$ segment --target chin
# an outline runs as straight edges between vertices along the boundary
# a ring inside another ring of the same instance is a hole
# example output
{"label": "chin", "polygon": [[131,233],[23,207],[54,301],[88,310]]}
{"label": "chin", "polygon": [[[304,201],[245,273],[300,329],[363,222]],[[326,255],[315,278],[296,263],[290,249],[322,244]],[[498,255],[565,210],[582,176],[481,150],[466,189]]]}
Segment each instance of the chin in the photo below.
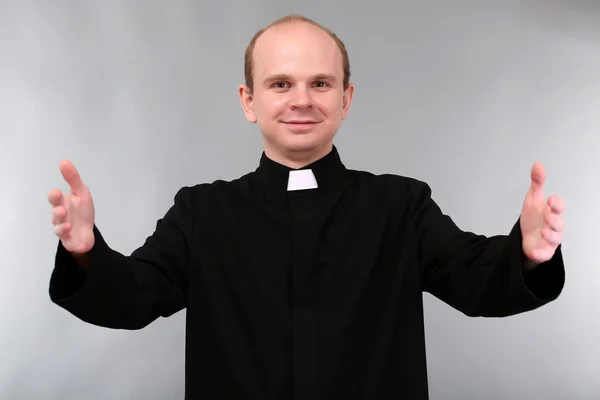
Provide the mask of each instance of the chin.
{"label": "chin", "polygon": [[282,154],[286,153],[290,156],[303,158],[307,156],[312,157],[313,154],[326,152],[325,148],[330,148],[334,136],[320,129],[314,129],[307,132],[299,133],[291,132],[285,128],[266,135],[263,132],[263,138],[265,141],[265,145],[269,147],[272,151]]}
{"label": "chin", "polygon": [[282,147],[289,151],[296,152],[312,151],[324,146],[329,142],[321,137],[315,135],[309,134],[304,134],[300,135],[287,136],[284,141],[281,142]]}

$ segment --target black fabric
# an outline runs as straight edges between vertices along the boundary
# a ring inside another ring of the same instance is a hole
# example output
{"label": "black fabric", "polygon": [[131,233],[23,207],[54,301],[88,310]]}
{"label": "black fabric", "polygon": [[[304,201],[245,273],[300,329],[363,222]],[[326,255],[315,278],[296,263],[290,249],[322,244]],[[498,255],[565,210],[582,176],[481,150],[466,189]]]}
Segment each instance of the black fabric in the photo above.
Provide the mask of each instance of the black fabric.
{"label": "black fabric", "polygon": [[101,326],[119,329],[140,329],[157,319],[187,308],[186,353],[186,399],[359,399],[428,399],[422,296],[425,290],[468,316],[502,317],[533,310],[557,298],[563,289],[565,277],[561,246],[552,259],[525,276],[518,217],[505,235],[487,237],[460,230],[432,199],[429,185],[415,179],[393,175],[379,175],[346,169],[335,147],[326,157],[307,167],[313,169],[319,188],[292,192],[286,191],[289,169],[262,156],[257,170],[230,182],[217,181],[180,189],[173,204],[144,244],[127,257],[111,249],[96,226],[88,273],[83,274],[59,242],[49,293],[53,301],[82,320]]}

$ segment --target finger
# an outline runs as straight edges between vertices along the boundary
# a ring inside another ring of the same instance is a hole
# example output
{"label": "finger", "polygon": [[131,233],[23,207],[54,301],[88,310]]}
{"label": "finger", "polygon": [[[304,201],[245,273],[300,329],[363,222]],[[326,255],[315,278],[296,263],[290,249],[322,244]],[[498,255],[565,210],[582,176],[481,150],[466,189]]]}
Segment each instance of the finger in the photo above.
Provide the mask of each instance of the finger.
{"label": "finger", "polygon": [[63,176],[65,180],[69,185],[72,192],[75,193],[79,192],[85,188],[85,186],[78,172],[73,163],[68,160],[63,160],[60,164],[60,169]]}
{"label": "finger", "polygon": [[47,198],[48,198],[49,203],[54,207],[61,206],[63,203],[64,198],[62,192],[58,189],[52,189],[48,194]]}
{"label": "finger", "polygon": [[531,190],[534,192],[539,192],[543,190],[543,186],[546,180],[546,176],[545,169],[542,163],[536,162],[533,166],[531,172]]}
{"label": "finger", "polygon": [[555,248],[542,248],[544,249],[539,249],[534,251],[533,254],[533,261],[540,262],[538,263],[544,262],[550,260],[553,256],[555,252]]}
{"label": "finger", "polygon": [[560,197],[556,196],[550,196],[547,202],[553,213],[557,214],[561,214],[564,213],[566,207],[566,203],[564,199]]}
{"label": "finger", "polygon": [[56,225],[61,224],[66,220],[66,216],[67,214],[66,209],[62,206],[57,206],[59,207],[55,207],[52,211],[52,221],[53,225]]}
{"label": "finger", "polygon": [[559,215],[552,213],[548,213],[545,218],[545,223],[547,227],[556,232],[562,232],[564,229],[564,220],[562,216],[563,215]]}
{"label": "finger", "polygon": [[62,239],[66,237],[71,231],[71,224],[67,222],[65,222],[65,223],[57,225],[54,227],[54,231],[57,236]]}
{"label": "finger", "polygon": [[555,247],[559,245],[562,241],[562,233],[560,232],[556,232],[548,228],[544,228],[541,230],[541,234],[548,244]]}

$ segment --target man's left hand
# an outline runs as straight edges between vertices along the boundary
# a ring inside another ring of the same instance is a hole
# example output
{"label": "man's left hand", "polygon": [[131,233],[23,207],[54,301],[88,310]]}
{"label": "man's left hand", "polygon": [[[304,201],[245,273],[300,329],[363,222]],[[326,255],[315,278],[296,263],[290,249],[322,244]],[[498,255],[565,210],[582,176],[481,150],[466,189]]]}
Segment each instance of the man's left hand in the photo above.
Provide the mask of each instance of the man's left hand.
{"label": "man's left hand", "polygon": [[520,220],[520,226],[523,238],[522,249],[530,264],[535,265],[550,260],[563,240],[565,200],[554,195],[546,199],[543,191],[546,175],[544,166],[538,162],[533,165],[531,172],[531,184],[524,201]]}

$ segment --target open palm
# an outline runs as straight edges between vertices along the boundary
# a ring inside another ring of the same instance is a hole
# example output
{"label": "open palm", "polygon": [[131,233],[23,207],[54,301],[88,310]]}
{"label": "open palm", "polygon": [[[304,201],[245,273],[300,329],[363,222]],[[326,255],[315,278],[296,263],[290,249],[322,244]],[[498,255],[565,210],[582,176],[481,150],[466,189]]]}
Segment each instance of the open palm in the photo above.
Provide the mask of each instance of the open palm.
{"label": "open palm", "polygon": [[538,162],[533,165],[531,172],[531,184],[524,201],[520,220],[520,224],[523,240],[522,246],[524,253],[529,260],[536,264],[550,260],[558,247],[562,242],[564,226],[564,220],[565,200],[559,197],[551,196],[546,200],[543,189],[546,178],[544,166]]}
{"label": "open palm", "polygon": [[95,213],[93,201],[90,192],[81,179],[77,170],[73,164],[67,160],[60,162],[60,169],[63,176],[70,188],[70,193],[66,194],[57,189],[51,190],[48,195],[48,200],[53,207],[52,212],[52,222],[54,226],[54,231],[61,241],[66,250],[72,253],[82,254],[91,250],[94,244],[94,237],[93,230],[95,218]]}

